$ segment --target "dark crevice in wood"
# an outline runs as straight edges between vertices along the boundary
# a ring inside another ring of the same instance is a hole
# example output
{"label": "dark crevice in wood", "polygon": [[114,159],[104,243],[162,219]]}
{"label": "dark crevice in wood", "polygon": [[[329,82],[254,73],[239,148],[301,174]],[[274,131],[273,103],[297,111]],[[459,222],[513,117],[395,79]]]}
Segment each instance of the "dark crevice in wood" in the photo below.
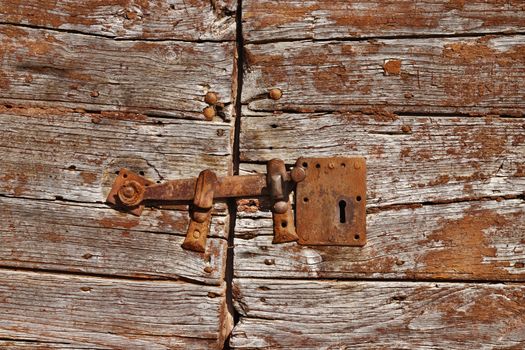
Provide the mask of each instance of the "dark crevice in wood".
{"label": "dark crevice in wood", "polygon": [[503,31],[505,32],[497,31],[492,32],[478,33],[438,33],[434,34],[396,35],[369,36],[351,37],[337,37],[317,39],[313,38],[295,38],[263,40],[258,40],[246,41],[246,44],[253,45],[259,45],[275,43],[298,42],[355,42],[375,40],[405,40],[422,39],[445,38],[478,38],[488,36],[504,36],[525,35],[525,32],[519,31]]}
{"label": "dark crevice in wood", "polygon": [[[38,198],[14,196],[4,195],[6,194],[0,194],[0,198],[7,198],[28,201],[50,202],[62,205],[73,205],[76,207],[82,207],[88,209],[99,209],[111,211],[116,210],[100,202],[86,202],[62,199],[59,200],[55,199]],[[185,237],[184,233],[179,234],[166,231],[157,231],[138,229],[134,229],[131,231],[151,234],[170,235],[180,237]],[[89,228],[100,228],[100,226],[94,225],[87,225],[81,224],[81,221],[78,221],[70,226]],[[168,209],[155,208],[156,210],[160,210],[182,212],[186,213],[188,210]],[[226,240],[226,238],[209,233],[211,234],[207,238],[212,238]],[[128,231],[131,229],[115,227],[111,230],[124,231]],[[212,217],[224,217],[224,215],[218,214],[212,214]],[[101,206],[96,206],[96,204],[101,204]]]}
{"label": "dark crevice in wood", "polygon": [[16,338],[0,337],[0,342],[13,342],[34,343],[46,344],[65,345],[72,345],[72,343],[68,342],[50,341],[42,340],[28,339],[20,338]]}
{"label": "dark crevice in wood", "polygon": [[412,209],[425,206],[445,205],[450,204],[470,202],[491,201],[513,200],[518,199],[525,201],[525,193],[523,194],[493,196],[469,197],[463,197],[452,199],[445,199],[439,200],[418,202],[395,204],[386,205],[367,208],[367,214],[375,213],[394,210]]}
{"label": "dark crevice in wood", "polygon": [[188,277],[178,276],[176,278],[161,276],[154,276],[156,275],[146,276],[142,275],[139,277],[124,276],[112,274],[94,273],[79,271],[69,272],[71,271],[49,269],[45,268],[34,268],[20,267],[4,266],[0,264],[0,272],[5,271],[26,273],[43,274],[58,276],[69,276],[79,278],[89,278],[102,279],[110,281],[144,282],[151,283],[160,282],[164,283],[168,282],[179,283],[187,283],[195,285],[208,286],[217,286],[216,284],[212,284],[197,280]]}
{"label": "dark crevice in wood", "polygon": [[[420,112],[407,112],[396,110],[395,106],[390,105],[388,106],[379,106],[381,107],[385,107],[385,110],[398,116],[417,117],[449,118],[454,117],[456,118],[461,117],[474,118],[487,116],[503,118],[512,118],[514,119],[525,118],[525,114],[521,112],[519,114],[499,113],[490,111],[486,113],[472,112],[463,112],[459,111],[455,112],[428,112],[424,111]],[[304,112],[297,108],[280,108],[278,113],[295,114],[299,115],[320,114],[328,115],[337,113],[360,114],[368,115],[372,113],[366,110],[373,106],[368,106],[358,105],[354,106],[348,105],[342,105],[343,109],[308,108],[308,112]],[[250,111],[257,112],[267,112],[272,113],[276,110],[261,108],[254,109],[250,107],[250,104],[259,100],[266,99],[266,95],[261,95],[242,102],[242,105]],[[432,107],[430,106],[419,106],[422,107]]]}
{"label": "dark crevice in wood", "polygon": [[[101,114],[111,112],[120,113],[139,114],[156,119],[177,120],[188,120],[210,124],[212,122],[196,117],[183,117],[175,116],[165,113],[161,110],[156,108],[156,111],[147,110],[143,107],[136,107],[128,105],[124,108],[136,108],[133,110],[121,110],[117,104],[98,103],[89,105],[95,106],[103,106],[116,107],[112,109],[104,109],[96,108],[92,109],[88,108],[65,108],[62,106],[59,107],[66,112],[82,114]],[[58,100],[39,100],[37,99],[29,100],[11,97],[10,96],[9,101],[19,101],[25,104],[20,105],[7,104],[4,99],[0,104],[0,105],[10,109],[15,108],[35,108],[56,110],[56,106],[49,106],[44,103],[57,103],[71,106],[74,104],[70,101]],[[197,116],[200,113],[196,111],[181,110],[173,108],[168,111],[171,112],[177,112],[183,115],[187,114],[188,112],[193,113]],[[150,124],[153,122],[145,120],[147,121],[133,121],[136,123],[141,123]],[[226,120],[222,119],[221,123],[230,124]],[[83,107],[89,104],[88,103],[82,103]],[[231,103],[225,103],[225,106],[229,105]],[[214,121],[213,123],[220,124]]]}
{"label": "dark crevice in wood", "polygon": [[[233,148],[232,153],[233,175],[239,175],[240,161],[240,142],[242,107],[242,96],[244,65],[245,60],[244,53],[244,42],[242,28],[242,0],[238,0],[236,15],[236,45],[237,55],[236,70],[237,76],[232,78],[236,83],[235,118],[233,138]],[[231,198],[228,202],[228,208],[230,216],[230,223],[228,239],[225,279],[226,283],[226,300],[229,311],[233,317],[233,325],[232,330],[238,323],[240,319],[240,315],[234,305],[233,285],[234,271],[234,245],[237,211],[237,199]],[[232,332],[225,339],[223,349],[230,349],[230,339]]]}
{"label": "dark crevice in wood", "polygon": [[524,280],[503,281],[499,279],[487,279],[472,278],[474,279],[461,278],[455,279],[451,278],[413,277],[407,276],[406,278],[385,276],[380,278],[374,277],[367,278],[366,276],[360,277],[334,278],[312,277],[303,276],[299,277],[290,276],[285,279],[282,279],[270,276],[247,277],[239,276],[235,276],[235,280],[258,280],[262,281],[266,280],[270,280],[274,282],[285,283],[288,281],[298,282],[296,281],[325,282],[368,282],[372,283],[377,282],[389,282],[394,283],[398,282],[415,284],[423,282],[428,283],[435,283],[437,286],[441,284],[474,284],[497,285],[523,285]]}
{"label": "dark crevice in wood", "polygon": [[162,42],[166,43],[179,42],[202,43],[218,43],[229,42],[233,40],[194,39],[192,40],[177,38],[179,39],[142,38],[123,38],[114,36],[95,33],[84,32],[79,30],[71,29],[56,28],[36,25],[29,24],[25,24],[14,22],[7,22],[3,21],[5,22],[0,22],[0,26],[9,26],[25,28],[29,29],[42,30],[65,33],[76,35],[81,35],[85,36],[102,38],[111,40],[127,42]]}

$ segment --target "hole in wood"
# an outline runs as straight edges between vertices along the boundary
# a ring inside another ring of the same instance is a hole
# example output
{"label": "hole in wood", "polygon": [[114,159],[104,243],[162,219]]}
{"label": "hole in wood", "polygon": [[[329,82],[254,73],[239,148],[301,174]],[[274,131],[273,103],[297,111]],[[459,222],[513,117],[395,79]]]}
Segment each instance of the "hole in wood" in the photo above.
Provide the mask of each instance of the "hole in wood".
{"label": "hole in wood", "polygon": [[139,171],[139,175],[144,176],[145,175],[144,171]]}
{"label": "hole in wood", "polygon": [[309,198],[308,197],[304,197],[303,200],[305,203],[309,201]]}
{"label": "hole in wood", "polygon": [[305,169],[306,168],[308,167],[308,163],[307,162],[303,162],[302,165]]}
{"label": "hole in wood", "polygon": [[340,200],[339,203],[339,218],[340,223],[346,223],[346,206],[347,204],[345,200]]}

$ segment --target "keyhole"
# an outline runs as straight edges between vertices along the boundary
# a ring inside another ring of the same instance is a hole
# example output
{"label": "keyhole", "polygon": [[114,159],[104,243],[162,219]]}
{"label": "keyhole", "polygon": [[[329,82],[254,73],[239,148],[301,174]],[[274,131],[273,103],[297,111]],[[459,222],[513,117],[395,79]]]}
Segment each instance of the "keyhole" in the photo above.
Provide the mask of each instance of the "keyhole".
{"label": "keyhole", "polygon": [[347,204],[345,200],[340,200],[339,203],[339,215],[340,223],[346,223],[346,206]]}

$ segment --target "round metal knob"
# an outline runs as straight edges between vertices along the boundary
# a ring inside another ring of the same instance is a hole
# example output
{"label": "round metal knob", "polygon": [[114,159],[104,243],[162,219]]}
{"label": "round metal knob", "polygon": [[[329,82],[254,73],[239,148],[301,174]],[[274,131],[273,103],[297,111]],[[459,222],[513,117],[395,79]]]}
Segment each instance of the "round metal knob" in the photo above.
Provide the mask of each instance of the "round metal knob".
{"label": "round metal knob", "polygon": [[118,191],[118,196],[122,204],[129,206],[135,206],[139,204],[143,199],[144,194],[145,190],[144,186],[143,186],[136,181],[132,180],[127,180]]}

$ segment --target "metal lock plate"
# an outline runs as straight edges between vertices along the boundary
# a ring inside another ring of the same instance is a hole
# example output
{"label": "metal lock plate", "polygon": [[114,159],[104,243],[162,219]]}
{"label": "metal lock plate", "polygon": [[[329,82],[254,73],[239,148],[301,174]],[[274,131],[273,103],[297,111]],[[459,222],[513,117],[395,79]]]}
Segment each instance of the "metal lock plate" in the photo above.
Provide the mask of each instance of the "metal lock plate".
{"label": "metal lock plate", "polygon": [[333,157],[331,158],[300,158],[296,163],[306,169],[306,178],[297,184],[296,195],[296,227],[300,245],[326,245],[363,246],[366,242],[366,166],[365,159],[361,157]]}

